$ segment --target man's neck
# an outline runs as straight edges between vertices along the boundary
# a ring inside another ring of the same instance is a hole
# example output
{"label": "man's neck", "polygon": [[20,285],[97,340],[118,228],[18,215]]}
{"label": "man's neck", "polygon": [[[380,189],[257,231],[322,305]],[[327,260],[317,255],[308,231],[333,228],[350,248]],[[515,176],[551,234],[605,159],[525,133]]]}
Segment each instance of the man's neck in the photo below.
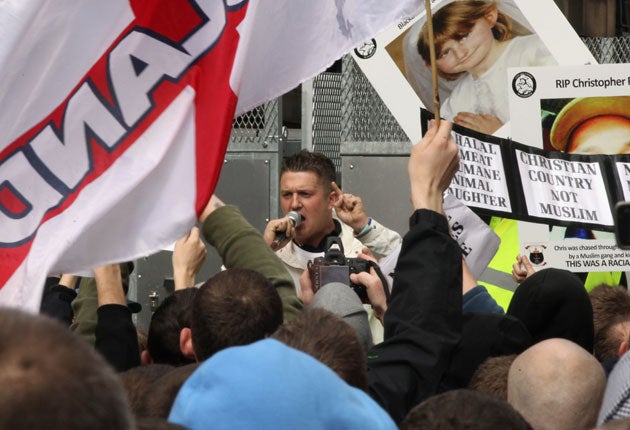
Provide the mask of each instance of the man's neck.
{"label": "man's neck", "polygon": [[326,229],[326,232],[313,238],[314,239],[301,243],[295,241],[296,245],[305,250],[311,252],[324,252],[326,249],[326,239],[330,236],[339,236],[341,233],[341,224],[337,221],[331,218],[329,228]]}

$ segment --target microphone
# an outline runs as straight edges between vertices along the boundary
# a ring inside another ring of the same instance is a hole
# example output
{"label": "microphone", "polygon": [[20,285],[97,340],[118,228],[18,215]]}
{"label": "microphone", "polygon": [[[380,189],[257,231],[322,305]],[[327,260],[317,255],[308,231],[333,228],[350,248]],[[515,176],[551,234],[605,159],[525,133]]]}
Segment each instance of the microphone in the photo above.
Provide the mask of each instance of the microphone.
{"label": "microphone", "polygon": [[[298,227],[301,223],[302,217],[298,212],[294,211],[289,211],[286,215],[294,227]],[[280,243],[286,240],[286,231],[280,232],[275,232],[275,238],[272,244],[272,249],[276,249]]]}

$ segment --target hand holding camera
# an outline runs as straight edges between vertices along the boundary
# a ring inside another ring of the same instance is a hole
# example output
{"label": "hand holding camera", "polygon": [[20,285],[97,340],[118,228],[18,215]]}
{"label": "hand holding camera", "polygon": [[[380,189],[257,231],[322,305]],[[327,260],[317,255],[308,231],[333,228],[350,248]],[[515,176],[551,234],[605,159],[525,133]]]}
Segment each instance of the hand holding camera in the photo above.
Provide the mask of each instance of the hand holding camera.
{"label": "hand holding camera", "polygon": [[[374,316],[380,320],[384,326],[384,315],[387,309],[388,305],[387,305],[389,297],[386,293],[385,288],[389,293],[389,288],[383,284],[374,267],[370,267],[369,272],[362,272],[349,275],[351,282],[365,286],[370,303],[374,312]],[[376,260],[370,255],[361,253],[357,256],[358,258],[372,261],[376,264]]]}
{"label": "hand holding camera", "polygon": [[[377,276],[377,280],[369,278],[370,285],[380,281],[386,302],[389,298],[389,291],[388,284],[381,272],[377,264],[373,261],[361,258],[353,258],[345,257],[343,249],[343,245],[339,237],[330,237],[327,239],[325,255],[314,259],[308,263],[308,270],[313,291],[316,293],[320,287],[332,282],[339,282],[352,288],[359,297],[363,303],[369,304],[370,302],[366,286],[361,283],[352,282],[352,278],[360,282],[361,278],[354,277],[353,275],[364,274],[369,275],[371,271]],[[363,280],[369,280],[364,275]]]}

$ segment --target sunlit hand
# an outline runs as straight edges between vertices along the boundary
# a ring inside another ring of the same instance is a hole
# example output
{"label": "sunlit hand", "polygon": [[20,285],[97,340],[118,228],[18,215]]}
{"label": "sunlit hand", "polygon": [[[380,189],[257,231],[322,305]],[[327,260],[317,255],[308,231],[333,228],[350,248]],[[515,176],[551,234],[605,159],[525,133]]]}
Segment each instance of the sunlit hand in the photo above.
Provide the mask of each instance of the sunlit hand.
{"label": "sunlit hand", "polygon": [[340,220],[344,223],[352,227],[356,234],[367,225],[369,218],[367,214],[361,198],[358,196],[342,192],[335,182],[331,182],[331,186],[338,196],[335,206],[335,211]]}
{"label": "sunlit hand", "polygon": [[458,148],[451,135],[452,124],[446,120],[440,121],[439,130],[433,119],[425,136],[413,147],[409,158],[408,169],[411,193],[411,202],[414,209],[428,209],[443,214],[443,193],[448,187],[452,179],[459,168],[459,155]]}
{"label": "sunlit hand", "polygon": [[300,289],[301,293],[300,296],[305,306],[309,305],[312,301],[314,297],[315,293],[313,289],[312,283],[309,271],[307,268],[299,277]]}
{"label": "sunlit hand", "polygon": [[174,278],[175,290],[178,290],[192,287],[195,283],[195,278],[201,267],[206,257],[207,253],[206,247],[200,237],[200,229],[194,226],[191,231],[177,241],[174,248],[172,259]]}
{"label": "sunlit hand", "polygon": [[516,260],[518,261],[513,264],[512,276],[514,280],[518,283],[522,283],[525,279],[535,273],[535,271],[531,263],[526,255],[517,255]]}
{"label": "sunlit hand", "polygon": [[[370,267],[370,273],[362,272],[350,274],[350,279],[353,283],[365,286],[368,298],[373,309],[375,317],[384,325],[384,315],[387,309],[387,299],[381,281],[373,267]],[[372,261],[376,263],[376,260],[371,255],[360,253],[357,257],[363,259]]]}
{"label": "sunlit hand", "polygon": [[[295,235],[295,226],[289,217],[286,216],[282,218],[271,220],[268,222],[263,233],[263,240],[275,251],[285,246]],[[284,233],[285,237],[282,241],[276,241],[276,236],[281,233]]]}

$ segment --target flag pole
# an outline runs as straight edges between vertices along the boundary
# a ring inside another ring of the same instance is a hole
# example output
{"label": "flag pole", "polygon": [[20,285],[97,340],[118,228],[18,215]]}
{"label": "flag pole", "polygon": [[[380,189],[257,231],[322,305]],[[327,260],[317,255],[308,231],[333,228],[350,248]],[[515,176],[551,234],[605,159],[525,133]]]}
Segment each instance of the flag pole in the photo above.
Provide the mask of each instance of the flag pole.
{"label": "flag pole", "polygon": [[427,27],[429,40],[428,39],[429,47],[430,59],[432,78],[434,111],[435,123],[439,128],[440,118],[440,104],[438,88],[436,58],[436,57],[433,26],[431,8],[431,0],[425,0],[426,18]]}

